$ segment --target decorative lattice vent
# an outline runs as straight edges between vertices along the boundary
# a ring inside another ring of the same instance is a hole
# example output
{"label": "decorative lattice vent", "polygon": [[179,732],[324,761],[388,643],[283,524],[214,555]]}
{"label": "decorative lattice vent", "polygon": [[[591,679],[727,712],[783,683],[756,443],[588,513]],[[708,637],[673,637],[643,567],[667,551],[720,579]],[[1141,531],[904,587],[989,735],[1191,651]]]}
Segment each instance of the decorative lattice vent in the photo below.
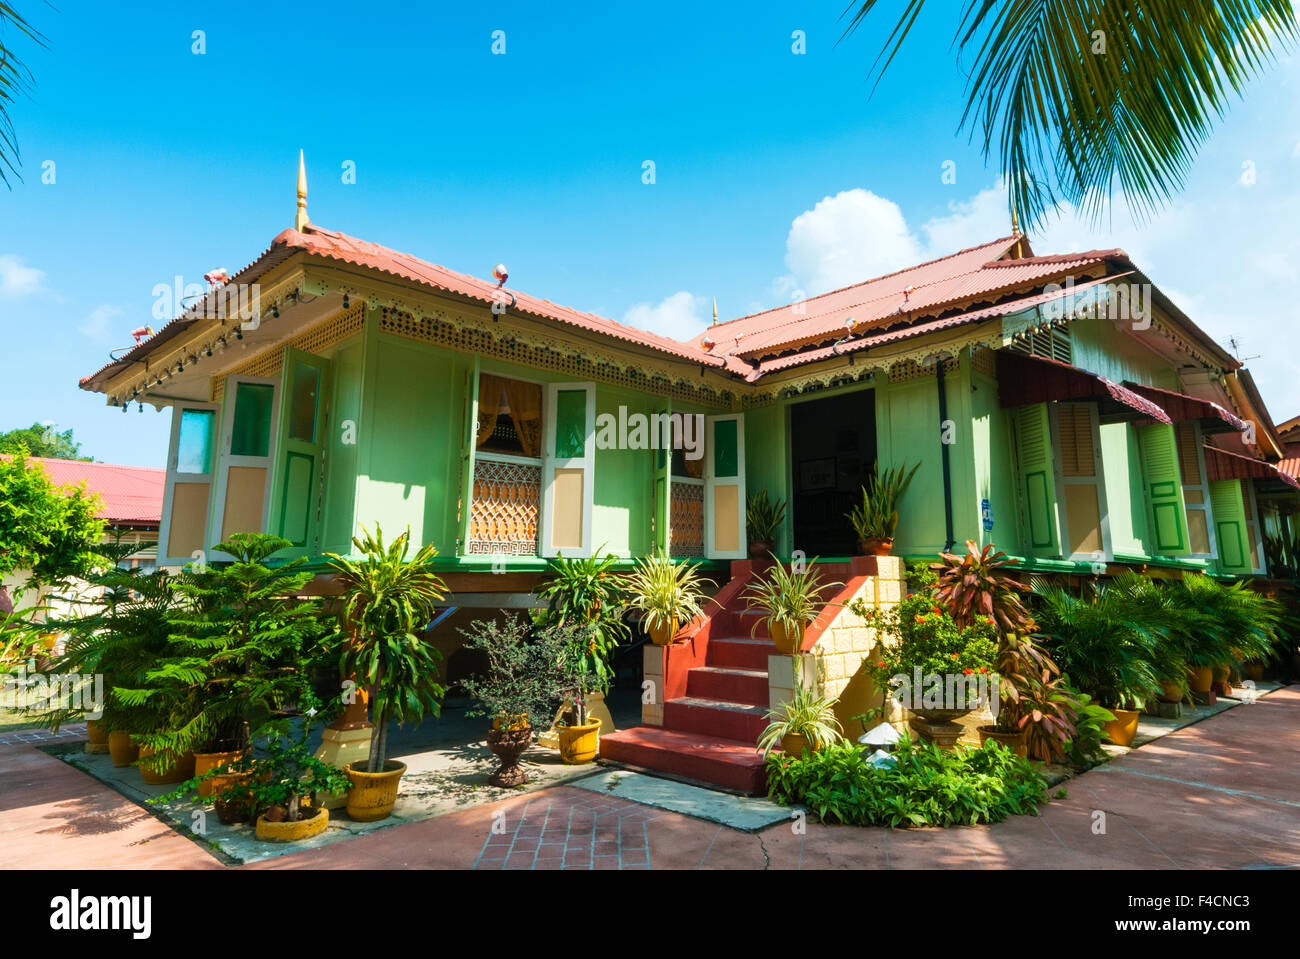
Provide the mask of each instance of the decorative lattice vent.
{"label": "decorative lattice vent", "polygon": [[704,523],[704,488],[702,484],[673,482],[671,486],[670,533],[670,555],[674,557],[695,557],[703,555]]}
{"label": "decorative lattice vent", "polygon": [[480,555],[533,556],[537,554],[538,526],[542,473],[541,466],[501,462],[476,457],[467,554]]}
{"label": "decorative lattice vent", "polygon": [[364,327],[365,304],[357,304],[314,325],[283,344],[265,349],[220,377],[213,377],[212,401],[219,401],[224,394],[225,377],[231,375],[266,377],[277,377],[282,370],[284,350],[288,347],[304,352],[318,355],[335,345],[362,331]]}

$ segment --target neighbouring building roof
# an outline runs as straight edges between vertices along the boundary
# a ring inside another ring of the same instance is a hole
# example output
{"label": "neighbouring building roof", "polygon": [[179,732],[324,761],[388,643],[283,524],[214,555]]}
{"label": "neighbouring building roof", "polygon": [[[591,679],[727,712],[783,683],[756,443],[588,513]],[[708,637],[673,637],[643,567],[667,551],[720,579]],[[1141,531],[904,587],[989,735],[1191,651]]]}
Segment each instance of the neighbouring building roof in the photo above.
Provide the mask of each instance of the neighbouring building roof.
{"label": "neighbouring building roof", "polygon": [[57,486],[68,486],[84,482],[88,490],[99,495],[103,505],[98,515],[111,525],[123,524],[156,526],[160,523],[166,472],[158,469],[39,457],[29,457],[29,462],[39,464]]}

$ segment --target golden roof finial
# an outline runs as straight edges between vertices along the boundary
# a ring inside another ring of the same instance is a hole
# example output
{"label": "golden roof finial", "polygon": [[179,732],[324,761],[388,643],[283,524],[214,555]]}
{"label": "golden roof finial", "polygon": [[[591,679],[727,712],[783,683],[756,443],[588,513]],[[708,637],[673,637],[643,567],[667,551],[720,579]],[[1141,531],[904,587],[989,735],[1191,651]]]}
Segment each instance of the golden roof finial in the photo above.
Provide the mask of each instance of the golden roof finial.
{"label": "golden roof finial", "polygon": [[[1011,202],[1011,222],[1013,234],[1019,236],[1021,232],[1014,200]],[[1019,260],[1022,256],[1022,246],[1021,242],[1018,238],[1015,247],[1015,257]]]}
{"label": "golden roof finial", "polygon": [[716,297],[713,297],[713,325],[717,325],[718,319],[718,312],[717,308]]}
{"label": "golden roof finial", "polygon": [[301,233],[309,223],[307,212],[307,184],[305,168],[305,161],[303,152],[300,148],[300,156],[297,183],[297,209],[294,224],[294,229]]}

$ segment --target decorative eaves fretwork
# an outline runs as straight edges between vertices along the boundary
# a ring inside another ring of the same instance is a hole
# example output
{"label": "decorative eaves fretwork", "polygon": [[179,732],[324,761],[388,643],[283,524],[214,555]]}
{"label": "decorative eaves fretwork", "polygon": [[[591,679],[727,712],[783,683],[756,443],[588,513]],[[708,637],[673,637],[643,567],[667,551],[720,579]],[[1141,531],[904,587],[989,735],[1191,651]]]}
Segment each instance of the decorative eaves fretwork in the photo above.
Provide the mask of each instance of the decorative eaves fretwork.
{"label": "decorative eaves fretwork", "polygon": [[558,330],[554,333],[533,331],[503,320],[483,320],[451,310],[426,309],[419,315],[396,306],[384,306],[380,314],[380,332],[467,353],[485,355],[533,369],[544,369],[570,376],[577,380],[594,380],[639,391],[669,396],[689,402],[716,408],[732,409],[737,401],[731,389],[718,389],[706,382],[694,381],[645,355],[623,356],[565,338]]}

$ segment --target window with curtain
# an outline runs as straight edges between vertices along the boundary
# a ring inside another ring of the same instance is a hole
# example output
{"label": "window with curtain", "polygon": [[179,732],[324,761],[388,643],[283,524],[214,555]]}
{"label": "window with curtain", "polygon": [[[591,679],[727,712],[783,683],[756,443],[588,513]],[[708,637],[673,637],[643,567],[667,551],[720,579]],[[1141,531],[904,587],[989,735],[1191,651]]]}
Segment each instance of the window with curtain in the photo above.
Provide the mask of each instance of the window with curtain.
{"label": "window with curtain", "polygon": [[494,453],[534,458],[541,457],[542,433],[542,385],[482,372],[479,379],[478,406],[477,451],[484,453]]}

